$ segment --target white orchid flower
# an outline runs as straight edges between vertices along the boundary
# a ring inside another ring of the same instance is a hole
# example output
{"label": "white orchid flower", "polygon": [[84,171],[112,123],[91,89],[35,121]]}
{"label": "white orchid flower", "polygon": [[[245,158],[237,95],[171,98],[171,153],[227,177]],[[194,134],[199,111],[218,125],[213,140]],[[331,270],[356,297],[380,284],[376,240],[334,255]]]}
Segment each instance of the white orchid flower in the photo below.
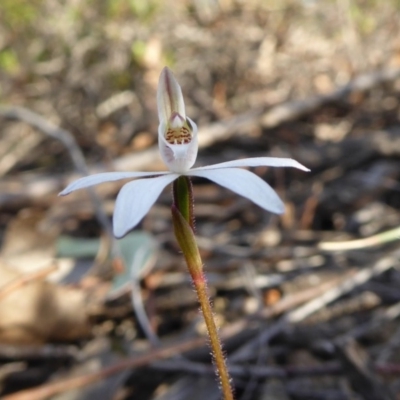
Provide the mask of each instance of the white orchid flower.
{"label": "white orchid flower", "polygon": [[284,213],[284,204],[272,188],[263,180],[253,173],[240,167],[268,166],[273,167],[293,167],[306,171],[310,171],[295,160],[287,158],[260,157],[235,160],[197,168],[191,168],[195,162],[198,150],[197,131],[197,126],[191,119],[186,116],[184,102],[181,89],[169,68],[164,68],[160,76],[157,97],[159,120],[158,139],[161,156],[169,171],[149,172],[113,172],[101,173],[78,179],[65,188],[59,195],[66,195],[76,190],[107,182],[131,178],[141,178],[125,184],[118,194],[115,207],[113,222],[114,235],[119,238],[123,236],[137,225],[153,205],[165,187],[182,175],[206,178],[252,201],[265,210],[279,214]]}

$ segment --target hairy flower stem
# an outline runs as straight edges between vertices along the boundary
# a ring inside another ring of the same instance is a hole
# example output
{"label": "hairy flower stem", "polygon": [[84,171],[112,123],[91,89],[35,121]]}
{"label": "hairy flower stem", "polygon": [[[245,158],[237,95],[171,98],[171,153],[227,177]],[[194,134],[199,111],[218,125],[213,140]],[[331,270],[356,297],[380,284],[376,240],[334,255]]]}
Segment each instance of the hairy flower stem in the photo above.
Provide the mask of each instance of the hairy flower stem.
{"label": "hairy flower stem", "polygon": [[193,216],[193,204],[191,183],[188,177],[183,176],[174,182],[174,203],[172,206],[172,216],[175,235],[185,258],[197,295],[209,335],[212,352],[224,396],[224,400],[233,400],[233,394],[230,382],[230,377],[228,372],[222,347],[209,298],[206,277],[203,270],[203,265],[195,238],[193,230],[194,221]]}
{"label": "hairy flower stem", "polygon": [[195,232],[194,219],[194,210],[193,191],[192,184],[190,178],[182,176],[176,180],[173,185],[173,196],[174,206],[178,209],[182,216],[189,224],[193,232]]}

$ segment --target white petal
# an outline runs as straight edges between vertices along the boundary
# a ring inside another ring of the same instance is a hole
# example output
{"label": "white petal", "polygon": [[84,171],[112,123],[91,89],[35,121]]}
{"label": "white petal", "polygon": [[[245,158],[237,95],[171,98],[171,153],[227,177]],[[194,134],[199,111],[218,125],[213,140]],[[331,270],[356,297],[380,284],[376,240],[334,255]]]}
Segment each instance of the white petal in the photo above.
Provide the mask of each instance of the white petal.
{"label": "white petal", "polygon": [[184,120],[186,117],[185,110],[184,101],[180,85],[179,85],[171,71],[166,67],[162,71],[160,75],[157,92],[157,97],[158,113],[160,122],[167,124],[169,120],[173,113],[178,113]]}
{"label": "white petal", "polygon": [[249,158],[230,161],[207,166],[196,168],[192,170],[207,170],[231,167],[251,167],[260,166],[283,167],[292,167],[300,169],[306,171],[311,171],[305,167],[301,164],[293,159],[288,158],[266,157],[256,157],[254,158]]}
{"label": "white petal", "polygon": [[270,212],[281,214],[284,212],[284,205],[274,190],[263,180],[252,172],[238,168],[225,168],[227,169],[203,170],[195,169],[190,171],[190,175],[193,176],[204,177],[252,201],[259,206]]}
{"label": "white petal", "polygon": [[114,235],[119,238],[125,235],[130,230],[134,228],[146,214],[157,199],[164,188],[179,176],[176,174],[167,174],[169,175],[137,180],[125,184],[119,193],[116,202],[113,220]]}
{"label": "white petal", "polygon": [[185,173],[192,167],[196,160],[198,149],[198,137],[197,139],[198,130],[197,126],[191,119],[187,117],[187,121],[191,127],[192,138],[189,144],[178,144],[174,145],[167,142],[164,136],[165,130],[165,124],[160,123],[158,132],[159,148],[161,156],[165,164],[170,171],[178,173]]}
{"label": "white petal", "polygon": [[68,194],[79,189],[85,188],[105,182],[107,182],[130,178],[137,178],[142,177],[162,175],[169,174],[169,172],[164,171],[162,172],[111,172],[101,173],[81,178],[73,182],[66,187],[59,195],[63,196]]}

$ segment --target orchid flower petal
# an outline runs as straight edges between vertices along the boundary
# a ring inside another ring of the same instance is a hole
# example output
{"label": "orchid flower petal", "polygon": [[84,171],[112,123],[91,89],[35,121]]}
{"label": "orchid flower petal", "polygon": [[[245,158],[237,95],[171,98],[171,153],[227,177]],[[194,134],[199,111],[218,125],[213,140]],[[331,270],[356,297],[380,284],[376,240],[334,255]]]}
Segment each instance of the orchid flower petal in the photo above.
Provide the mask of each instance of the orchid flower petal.
{"label": "orchid flower petal", "polygon": [[160,122],[158,130],[159,148],[162,159],[171,172],[182,173],[187,172],[193,165],[197,157],[198,146],[197,135],[197,126],[191,119],[186,117],[185,108],[182,92],[178,83],[169,69],[165,67],[161,73],[158,86],[157,97],[158,112]]}
{"label": "orchid flower petal", "polygon": [[187,125],[190,129],[191,140],[186,143],[182,143],[172,144],[168,142],[165,137],[165,133],[166,127],[160,122],[158,134],[160,154],[165,164],[169,169],[171,171],[179,173],[185,173],[192,167],[196,160],[198,151],[198,140],[197,136],[198,130],[197,126],[191,119],[187,117],[186,120]]}
{"label": "orchid flower petal", "polygon": [[117,196],[113,220],[114,235],[118,238],[123,237],[127,232],[135,227],[150,209],[157,199],[164,188],[178,177],[178,174],[168,174],[168,175],[145,179],[141,179],[130,182],[124,185]]}
{"label": "orchid flower petal", "polygon": [[167,124],[170,120],[171,116],[178,116],[184,120],[186,119],[185,108],[183,97],[180,85],[179,85],[171,71],[166,66],[162,71],[160,75],[157,92],[157,98],[158,112],[160,123]]}
{"label": "orchid flower petal", "polygon": [[68,194],[79,189],[85,188],[102,183],[107,182],[130,178],[137,178],[150,176],[165,175],[170,173],[162,170],[162,172],[109,172],[96,174],[78,179],[67,186],[63,191],[59,193],[60,197]]}
{"label": "orchid flower petal", "polygon": [[212,170],[221,168],[240,167],[270,166],[273,167],[293,167],[302,170],[307,171],[311,171],[305,167],[301,164],[293,159],[288,158],[268,157],[256,157],[252,158],[248,158],[230,161],[207,166],[195,168],[190,171]]}
{"label": "orchid flower petal", "polygon": [[195,169],[190,171],[190,176],[204,177],[252,201],[259,206],[268,211],[278,214],[282,214],[284,211],[284,204],[273,189],[263,180],[252,172],[238,168],[225,168],[227,169],[203,170]]}

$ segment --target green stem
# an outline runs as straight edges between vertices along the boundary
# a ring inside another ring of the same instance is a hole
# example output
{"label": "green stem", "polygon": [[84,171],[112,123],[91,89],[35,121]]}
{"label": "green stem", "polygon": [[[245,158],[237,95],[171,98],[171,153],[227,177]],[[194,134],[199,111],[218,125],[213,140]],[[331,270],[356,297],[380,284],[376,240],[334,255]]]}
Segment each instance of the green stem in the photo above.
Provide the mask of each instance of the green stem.
{"label": "green stem", "polygon": [[[191,184],[188,177],[180,177],[174,184],[174,203],[172,207],[172,216],[175,235],[185,258],[196,292],[200,305],[209,335],[212,352],[224,396],[224,400],[233,400],[233,394],[230,382],[231,380],[228,372],[222,347],[215,321],[208,293],[207,282],[203,269],[203,265],[193,230],[194,221],[193,216],[193,201],[191,193]],[[186,179],[188,182],[181,182]]]}
{"label": "green stem", "polygon": [[184,218],[189,224],[193,231],[195,231],[194,224],[194,206],[192,184],[190,178],[185,176],[181,176],[173,183],[173,202],[176,207],[180,212]]}

